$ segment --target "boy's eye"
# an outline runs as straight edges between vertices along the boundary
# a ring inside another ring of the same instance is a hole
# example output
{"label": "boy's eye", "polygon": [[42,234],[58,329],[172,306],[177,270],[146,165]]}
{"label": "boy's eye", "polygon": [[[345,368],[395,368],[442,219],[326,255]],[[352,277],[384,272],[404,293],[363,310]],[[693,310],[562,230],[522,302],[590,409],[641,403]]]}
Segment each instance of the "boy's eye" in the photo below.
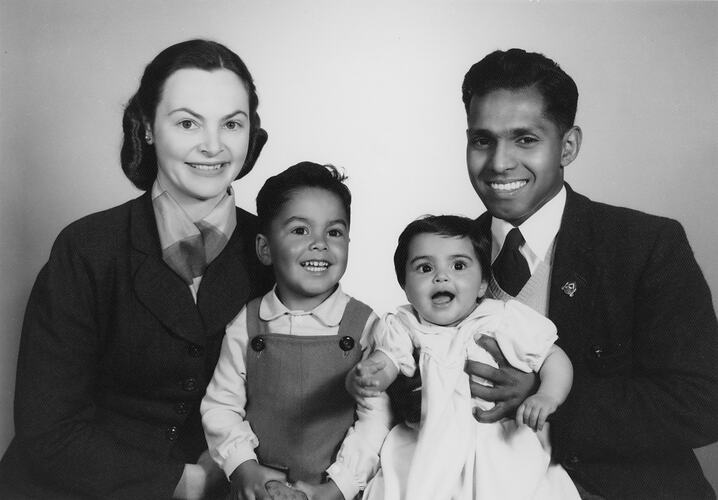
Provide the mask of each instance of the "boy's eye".
{"label": "boy's eye", "polygon": [[328,231],[328,235],[331,237],[342,237],[344,234],[342,230],[338,229],[331,229]]}
{"label": "boy's eye", "polygon": [[309,234],[309,232],[308,228],[304,227],[296,227],[292,229],[291,228],[290,233],[300,235],[305,235]]}
{"label": "boy's eye", "polygon": [[194,128],[196,128],[196,123],[192,120],[186,119],[178,122],[178,125],[182,128],[186,130],[190,130]]}

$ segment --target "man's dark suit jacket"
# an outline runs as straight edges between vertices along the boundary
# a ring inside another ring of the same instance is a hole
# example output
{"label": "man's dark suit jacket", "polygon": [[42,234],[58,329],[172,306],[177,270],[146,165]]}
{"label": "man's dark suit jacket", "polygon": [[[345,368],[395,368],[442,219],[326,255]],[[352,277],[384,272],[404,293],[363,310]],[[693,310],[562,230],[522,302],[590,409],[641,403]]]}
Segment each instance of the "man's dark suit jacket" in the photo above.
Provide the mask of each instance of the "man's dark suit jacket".
{"label": "man's dark suit jacket", "polygon": [[170,498],[186,462],[194,462],[206,447],[198,407],[217,360],[225,326],[248,300],[269,290],[270,276],[255,256],[256,217],[237,208],[237,227],[222,253],[209,265],[202,279],[196,306],[187,285],[163,261],[150,197],[148,193],[118,207],[86,217],[63,229],[54,244],[48,263],[42,268],[31,293],[23,327],[18,364],[15,400],[15,437],[0,466],[0,498],[46,498],[159,499]]}
{"label": "man's dark suit jacket", "polygon": [[[692,449],[718,440],[718,327],[709,289],[698,266],[680,223],[669,219],[591,201],[567,187],[567,201],[557,238],[550,283],[549,318],[558,326],[558,345],[566,351],[574,366],[574,381],[570,396],[550,420],[553,455],[579,484],[609,499],[675,499],[716,498],[703,475]],[[490,214],[484,213],[477,221],[484,234],[490,234]]]}

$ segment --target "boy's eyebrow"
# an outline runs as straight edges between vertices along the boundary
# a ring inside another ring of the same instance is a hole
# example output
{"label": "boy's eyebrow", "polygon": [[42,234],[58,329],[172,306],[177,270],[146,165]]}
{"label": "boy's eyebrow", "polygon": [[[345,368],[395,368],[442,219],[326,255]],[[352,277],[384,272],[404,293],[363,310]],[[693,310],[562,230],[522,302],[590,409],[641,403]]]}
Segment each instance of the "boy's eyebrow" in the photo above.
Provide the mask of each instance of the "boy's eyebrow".
{"label": "boy's eyebrow", "polygon": [[[306,223],[308,224],[310,222],[307,218],[300,216],[291,216],[284,220],[282,225],[286,225],[296,221]],[[329,221],[327,225],[341,224],[347,227],[347,223],[345,219],[334,219],[336,220]]]}
{"label": "boy's eyebrow", "polygon": [[[189,108],[183,107],[179,107],[181,108],[176,108],[168,112],[168,116],[178,112],[185,112],[197,118],[202,118],[202,115],[194,111]],[[234,116],[240,114],[248,118],[248,114],[244,110],[238,109],[223,116],[222,119],[226,119]]]}

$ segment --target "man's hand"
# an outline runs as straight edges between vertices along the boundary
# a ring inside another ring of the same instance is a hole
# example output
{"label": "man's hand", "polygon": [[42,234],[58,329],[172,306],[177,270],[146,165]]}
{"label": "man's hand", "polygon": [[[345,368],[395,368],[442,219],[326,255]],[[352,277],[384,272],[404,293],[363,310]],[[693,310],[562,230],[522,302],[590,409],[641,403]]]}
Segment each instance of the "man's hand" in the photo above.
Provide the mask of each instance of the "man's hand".
{"label": "man's hand", "polygon": [[495,339],[483,335],[476,343],[490,353],[498,365],[498,369],[480,362],[467,361],[465,371],[469,374],[485,379],[492,383],[493,387],[485,386],[471,380],[470,385],[472,396],[496,403],[492,409],[486,410],[475,409],[474,416],[480,423],[489,423],[496,422],[506,417],[513,418],[517,409],[528,396],[536,392],[538,385],[538,376],[533,373],[526,373],[511,366],[502,353]]}
{"label": "man's hand", "polygon": [[262,466],[254,460],[247,460],[238,466],[232,473],[230,477],[231,484],[229,500],[254,500],[271,499],[270,493],[266,490],[266,485],[269,481],[276,480],[284,483],[287,479],[285,474],[274,469]]}
{"label": "man's hand", "polygon": [[344,500],[343,495],[339,489],[333,481],[330,480],[325,483],[317,485],[312,485],[298,480],[294,485],[295,488],[303,492],[307,495],[308,500]]}

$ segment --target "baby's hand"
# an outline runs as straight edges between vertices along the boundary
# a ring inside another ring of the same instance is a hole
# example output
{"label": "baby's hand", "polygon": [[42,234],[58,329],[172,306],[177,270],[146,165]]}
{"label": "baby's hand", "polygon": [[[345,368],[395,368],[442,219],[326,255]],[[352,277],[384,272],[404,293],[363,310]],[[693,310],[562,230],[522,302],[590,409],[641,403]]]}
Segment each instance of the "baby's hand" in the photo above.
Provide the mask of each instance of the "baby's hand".
{"label": "baby's hand", "polygon": [[294,485],[295,488],[303,492],[307,495],[308,500],[344,500],[343,495],[339,489],[333,481],[329,480],[328,482],[317,485],[312,485],[298,480]]}
{"label": "baby's hand", "polygon": [[347,375],[345,382],[347,391],[361,404],[362,398],[375,397],[387,388],[385,387],[380,387],[380,380],[375,376],[385,368],[386,364],[384,361],[373,359],[371,355],[369,358],[358,363]]}
{"label": "baby's hand", "polygon": [[542,430],[548,416],[555,412],[558,407],[558,403],[555,399],[543,394],[537,393],[527,398],[519,407],[516,413],[516,420],[519,425],[523,423],[530,426],[536,431]]}

